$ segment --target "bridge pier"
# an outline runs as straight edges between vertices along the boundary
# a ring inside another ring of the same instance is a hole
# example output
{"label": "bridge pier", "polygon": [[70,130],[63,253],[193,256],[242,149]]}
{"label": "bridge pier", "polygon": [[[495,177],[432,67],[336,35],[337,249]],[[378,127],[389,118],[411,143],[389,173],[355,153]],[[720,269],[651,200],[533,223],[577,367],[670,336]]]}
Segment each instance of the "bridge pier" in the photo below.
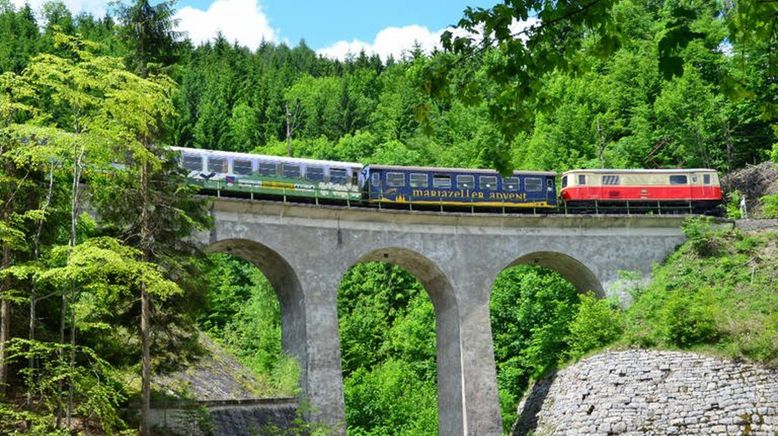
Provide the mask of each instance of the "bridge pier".
{"label": "bridge pier", "polygon": [[474,274],[465,278],[465,282],[454,281],[459,299],[459,330],[462,359],[461,377],[463,381],[463,399],[462,403],[464,423],[464,431],[457,434],[470,435],[501,435],[502,431],[493,347],[490,317],[489,292],[493,279],[485,277],[476,271],[470,270]]}
{"label": "bridge pier", "polygon": [[326,268],[309,267],[299,274],[305,297],[304,306],[306,333],[305,342],[307,353],[305,360],[300,363],[303,368],[302,387],[305,398],[310,408],[306,415],[311,421],[324,424],[340,433],[345,435],[345,408],[342,378],[337,305],[337,293],[340,277]]}

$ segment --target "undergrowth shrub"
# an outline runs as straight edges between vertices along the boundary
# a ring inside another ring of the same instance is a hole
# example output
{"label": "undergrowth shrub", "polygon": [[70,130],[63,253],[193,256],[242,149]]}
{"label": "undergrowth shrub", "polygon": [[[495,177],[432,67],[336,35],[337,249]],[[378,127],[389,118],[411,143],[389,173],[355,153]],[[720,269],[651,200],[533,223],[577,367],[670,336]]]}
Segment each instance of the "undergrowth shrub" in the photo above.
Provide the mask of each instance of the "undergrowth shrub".
{"label": "undergrowth shrub", "polygon": [[763,218],[773,219],[778,218],[778,194],[771,195],[766,195],[761,197]]}
{"label": "undergrowth shrub", "polygon": [[712,256],[717,252],[718,244],[718,239],[714,228],[712,219],[709,217],[694,217],[686,220],[682,225],[682,229],[688,240],[688,242],[696,253],[701,256]]}
{"label": "undergrowth shrub", "polygon": [[719,335],[716,327],[715,312],[715,303],[704,298],[699,298],[695,295],[680,290],[671,292],[663,311],[664,334],[668,343],[681,347],[687,347],[699,344],[712,343],[716,341]]}
{"label": "undergrowth shrub", "polygon": [[578,312],[568,327],[570,331],[568,341],[569,345],[568,356],[573,359],[578,359],[587,352],[611,343],[618,339],[623,331],[623,315],[616,302],[612,300],[598,299],[592,292],[580,295],[581,302],[578,308]]}
{"label": "undergrowth shrub", "polygon": [[738,190],[734,190],[726,194],[726,201],[725,205],[726,211],[726,217],[733,219],[738,219],[742,218],[740,208],[739,206],[742,194]]}

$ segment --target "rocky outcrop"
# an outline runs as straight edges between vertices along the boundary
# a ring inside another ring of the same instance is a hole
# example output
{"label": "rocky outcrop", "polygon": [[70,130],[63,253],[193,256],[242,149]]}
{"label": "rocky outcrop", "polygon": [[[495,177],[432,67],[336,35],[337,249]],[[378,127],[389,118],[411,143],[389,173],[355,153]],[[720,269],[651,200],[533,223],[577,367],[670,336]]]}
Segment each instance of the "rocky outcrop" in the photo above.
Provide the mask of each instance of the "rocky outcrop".
{"label": "rocky outcrop", "polygon": [[594,434],[643,435],[649,434],[778,435],[778,370],[691,353],[679,352],[633,350],[604,353],[581,361],[537,383],[519,405],[519,417],[513,428],[513,435],[536,434],[558,434],[571,435]]}

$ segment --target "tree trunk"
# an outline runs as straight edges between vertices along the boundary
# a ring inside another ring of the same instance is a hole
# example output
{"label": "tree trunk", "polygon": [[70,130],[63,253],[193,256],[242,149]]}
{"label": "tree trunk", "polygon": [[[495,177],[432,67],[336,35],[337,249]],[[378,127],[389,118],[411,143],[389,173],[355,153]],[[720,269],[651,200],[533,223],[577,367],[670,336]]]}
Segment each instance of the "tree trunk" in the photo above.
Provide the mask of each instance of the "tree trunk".
{"label": "tree trunk", "polygon": [[142,397],[141,426],[140,431],[141,435],[146,436],[150,435],[150,427],[149,423],[150,411],[150,383],[151,369],[149,335],[149,323],[150,303],[145,284],[141,284],[141,334],[142,356]]}
{"label": "tree trunk", "polygon": [[[141,324],[140,328],[142,352],[142,374],[141,425],[140,432],[142,436],[150,436],[150,402],[151,390],[150,386],[151,370],[150,345],[150,302],[145,283],[141,282]],[[151,255],[151,239],[150,220],[148,214],[149,207],[148,202],[149,177],[148,170],[148,164],[144,161],[141,167],[140,195],[141,193],[140,243],[143,255],[143,262],[149,262]]]}
{"label": "tree trunk", "polygon": [[[33,283],[30,299],[30,313],[28,338],[31,343],[35,340],[36,318],[36,305],[38,300],[36,287]],[[53,193],[54,177],[54,164],[50,165],[48,190],[43,204],[41,209],[44,213],[44,218],[50,204]],[[38,224],[34,240],[34,259],[37,260],[40,258],[40,241],[44,222],[43,218]],[[35,360],[31,353],[28,362],[28,366],[30,377],[34,376]],[[28,388],[26,405],[28,410],[32,411],[32,390]]]}
{"label": "tree trunk", "polygon": [[289,110],[288,101],[285,105],[285,113],[286,133],[287,153],[288,157],[292,157],[291,136],[290,112]]}
{"label": "tree trunk", "polygon": [[[6,392],[6,387],[8,371],[8,366],[6,360],[7,350],[6,346],[10,338],[10,322],[11,310],[10,303],[5,297],[0,297],[0,396],[4,397]],[[2,268],[4,269],[10,266],[11,260],[11,251],[7,244],[3,245]],[[2,291],[8,291],[10,287],[8,277],[4,281]]]}
{"label": "tree trunk", "polygon": [[[71,369],[75,367],[75,345],[76,343],[75,338],[76,334],[75,321],[75,314],[74,305],[70,304],[70,320],[71,324],[70,339],[70,348],[69,365]],[[70,379],[68,386],[67,413],[66,420],[67,428],[71,429],[72,420],[72,416],[74,408],[74,391],[72,379]]]}
{"label": "tree trunk", "polygon": [[[67,304],[67,293],[63,291],[62,296],[60,318],[60,332],[59,343],[63,345],[65,344],[65,339]],[[61,427],[62,417],[62,397],[64,383],[61,378],[58,382],[56,424],[57,429]],[[58,359],[60,360],[60,364],[64,364],[64,355],[61,348],[58,352]]]}
{"label": "tree trunk", "polygon": [[[33,292],[30,297],[29,330],[28,338],[32,344],[35,338],[35,334],[36,304],[37,302],[35,292]],[[28,388],[26,396],[26,406],[29,411],[32,411],[32,389]],[[35,360],[31,352],[28,361],[29,377],[33,377],[33,375]]]}
{"label": "tree trunk", "polygon": [[[81,165],[85,151],[85,149],[74,144],[73,153],[73,177],[71,189],[71,213],[69,243],[71,254],[77,243],[77,226],[79,210]],[[71,322],[70,341],[71,349],[69,355],[69,364],[72,369],[75,365],[75,321],[74,310],[71,305],[75,299],[76,291],[75,285],[73,285],[69,293],[63,293],[63,303],[61,312],[60,335],[60,340],[61,344],[65,345],[65,338],[66,320],[69,307]],[[72,380],[68,380],[66,423],[68,428],[71,428],[73,407],[73,387]],[[59,428],[61,420],[61,413],[58,409],[57,423]],[[60,393],[62,391],[60,383]],[[64,357],[60,354],[60,358]]]}

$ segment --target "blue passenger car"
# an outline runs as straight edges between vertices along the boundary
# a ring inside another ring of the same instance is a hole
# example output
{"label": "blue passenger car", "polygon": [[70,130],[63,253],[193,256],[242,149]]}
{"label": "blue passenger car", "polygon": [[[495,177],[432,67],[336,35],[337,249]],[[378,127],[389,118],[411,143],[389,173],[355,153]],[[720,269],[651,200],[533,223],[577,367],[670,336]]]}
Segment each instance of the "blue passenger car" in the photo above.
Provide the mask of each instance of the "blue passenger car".
{"label": "blue passenger car", "polygon": [[386,204],[459,206],[472,207],[529,208],[555,208],[557,203],[555,180],[556,174],[552,172],[516,171],[509,177],[502,177],[495,170],[369,165],[361,171],[360,180],[363,196],[369,203]]}

